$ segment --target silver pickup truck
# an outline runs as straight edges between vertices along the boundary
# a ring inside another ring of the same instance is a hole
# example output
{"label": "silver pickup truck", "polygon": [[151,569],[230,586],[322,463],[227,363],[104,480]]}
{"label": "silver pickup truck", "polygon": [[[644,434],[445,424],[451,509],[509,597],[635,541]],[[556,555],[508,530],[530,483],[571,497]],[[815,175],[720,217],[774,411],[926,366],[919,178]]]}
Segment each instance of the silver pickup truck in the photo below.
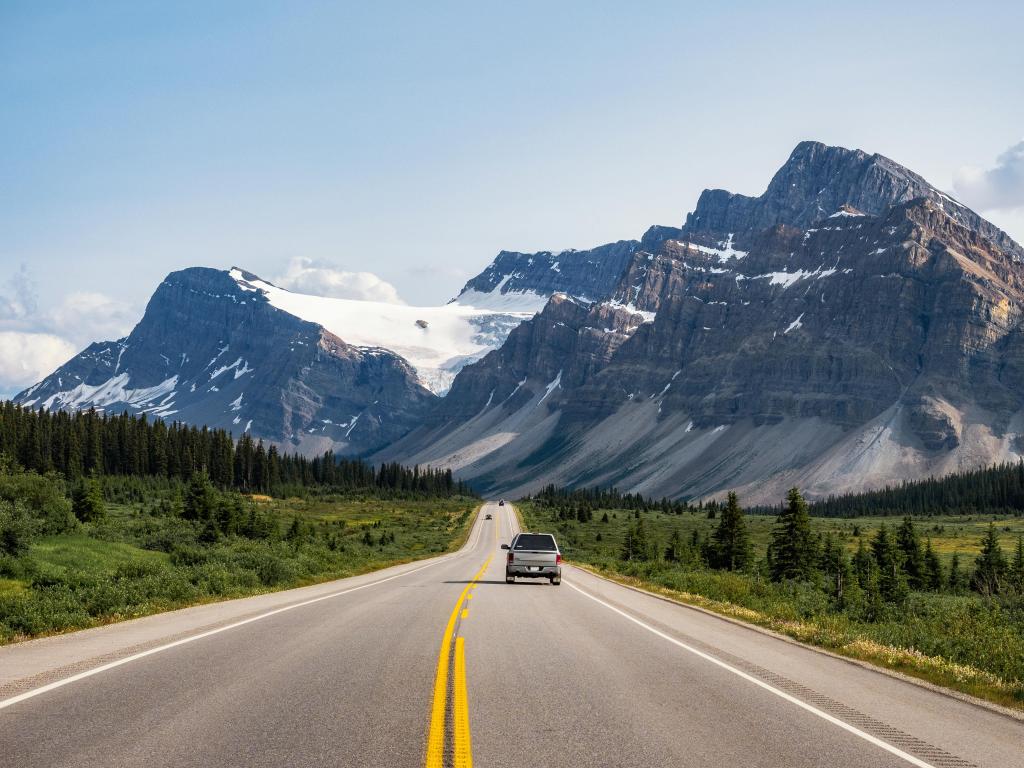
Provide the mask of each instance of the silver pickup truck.
{"label": "silver pickup truck", "polygon": [[502,544],[501,548],[508,551],[506,567],[506,583],[514,583],[516,577],[531,578],[547,578],[553,586],[561,583],[561,554],[553,535],[545,533],[519,533],[513,539],[510,545]]}

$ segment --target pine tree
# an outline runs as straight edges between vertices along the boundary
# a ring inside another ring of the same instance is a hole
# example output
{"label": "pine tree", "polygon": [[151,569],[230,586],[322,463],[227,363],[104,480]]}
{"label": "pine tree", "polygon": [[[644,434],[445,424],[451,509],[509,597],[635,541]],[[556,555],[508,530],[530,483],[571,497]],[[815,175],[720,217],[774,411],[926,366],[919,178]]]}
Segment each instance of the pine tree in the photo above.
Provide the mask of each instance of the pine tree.
{"label": "pine tree", "polygon": [[1013,562],[1010,567],[1010,583],[1018,595],[1024,595],[1024,536],[1018,536]]}
{"label": "pine tree", "polygon": [[827,532],[821,551],[819,562],[819,568],[825,576],[832,597],[840,607],[844,604],[845,594],[848,590],[850,583],[855,580],[851,578],[851,567],[842,548],[836,541],[831,532]]}
{"label": "pine tree", "polygon": [[852,560],[852,566],[854,575],[858,580],[862,588],[866,587],[867,581],[871,571],[872,567],[876,567],[873,558],[864,543],[863,539],[858,540],[858,548]]}
{"label": "pine tree", "polygon": [[752,560],[752,552],[750,540],[743,512],[738,503],[737,494],[729,492],[726,507],[722,510],[719,522],[713,534],[712,563],[714,567],[734,571],[746,569]]}
{"label": "pine tree", "polygon": [[205,471],[201,471],[193,474],[191,478],[185,495],[183,513],[183,518],[194,521],[207,521],[213,516],[214,506],[213,488]]}
{"label": "pine tree", "polygon": [[87,478],[80,481],[73,491],[72,498],[72,512],[80,522],[94,522],[103,518],[105,514],[105,506],[102,489],[99,482],[94,478]]}
{"label": "pine tree", "polygon": [[923,588],[936,592],[941,591],[945,583],[941,563],[935,551],[929,538],[926,542],[923,558],[924,566],[924,575]]}
{"label": "pine tree", "polygon": [[622,561],[644,561],[650,559],[650,548],[647,533],[644,526],[644,522],[641,518],[628,530],[623,545],[621,556]]}
{"label": "pine tree", "polygon": [[676,563],[682,562],[684,546],[679,530],[674,530],[670,537],[665,553],[665,561]]}
{"label": "pine tree", "polygon": [[888,527],[883,524],[879,529],[871,543],[871,547],[878,570],[880,591],[884,599],[890,602],[901,603],[905,600],[908,591],[906,578],[902,565],[903,557],[894,540],[889,534]]}
{"label": "pine tree", "polygon": [[810,580],[815,573],[816,551],[815,543],[811,530],[807,504],[797,488],[793,488],[788,492],[787,503],[778,516],[772,535],[771,549],[772,553],[772,578],[777,581],[787,579]]}
{"label": "pine tree", "polygon": [[965,575],[961,569],[959,552],[954,552],[951,561],[950,568],[947,579],[947,587],[950,592],[957,594],[963,592],[966,587],[966,580]]}
{"label": "pine tree", "polygon": [[922,589],[925,585],[925,564],[919,538],[912,520],[908,515],[896,530],[896,545],[902,554],[903,567],[910,589]]}
{"label": "pine tree", "polygon": [[975,560],[975,569],[972,579],[972,585],[975,590],[985,595],[991,595],[998,594],[1004,585],[1008,569],[1006,559],[999,544],[994,524],[990,524],[989,530],[981,543],[981,552]]}

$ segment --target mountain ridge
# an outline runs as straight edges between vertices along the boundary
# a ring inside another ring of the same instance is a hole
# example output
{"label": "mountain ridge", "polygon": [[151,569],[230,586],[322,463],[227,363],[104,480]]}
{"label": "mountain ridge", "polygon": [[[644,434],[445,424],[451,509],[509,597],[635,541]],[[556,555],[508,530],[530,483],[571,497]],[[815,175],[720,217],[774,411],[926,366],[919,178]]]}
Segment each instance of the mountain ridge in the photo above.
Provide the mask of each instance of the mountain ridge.
{"label": "mountain ridge", "polygon": [[[512,332],[506,345],[463,371],[448,400],[421,426],[379,455],[451,465],[486,491],[513,493],[550,482],[572,486],[598,483],[656,495],[704,495],[734,488],[765,500],[794,482],[819,495],[1021,456],[1019,358],[1021,305],[1020,247],[999,230],[901,166],[881,156],[802,142],[759,198],[707,191],[681,228],[654,226],[644,235],[611,298],[569,316],[551,306]],[[616,327],[603,316],[611,310],[643,321]],[[596,329],[621,335],[612,346],[590,343]],[[516,391],[496,406],[490,397]]]}
{"label": "mountain ridge", "polygon": [[[605,484],[657,496],[702,496],[739,488],[755,502],[798,483],[812,496],[880,485],[924,472],[941,472],[1024,456],[1024,284],[1024,250],[1005,233],[905,167],[881,155],[801,141],[759,197],[706,189],[680,227],[652,225],[639,240],[622,240],[585,250],[527,253],[503,251],[444,308],[406,308],[295,295],[240,269],[227,274],[242,300],[261,306],[261,320],[283,316],[305,324],[305,339],[327,363],[296,359],[286,364],[297,373],[274,384],[290,405],[272,408],[261,419],[284,425],[266,436],[308,450],[359,451],[376,459],[449,467],[487,492],[511,494],[552,482],[564,485]],[[179,387],[155,376],[114,382],[98,395],[167,418],[183,400]],[[108,384],[139,352],[126,340],[91,346],[75,359],[108,376],[89,385]],[[79,408],[83,398],[59,397],[64,376],[81,374],[65,367],[18,397],[24,403]],[[250,377],[251,359],[231,352],[212,369]],[[234,403],[213,398],[193,415],[231,416]],[[383,388],[392,394],[384,408],[375,392]],[[171,339],[177,330],[163,322],[162,335]]]}

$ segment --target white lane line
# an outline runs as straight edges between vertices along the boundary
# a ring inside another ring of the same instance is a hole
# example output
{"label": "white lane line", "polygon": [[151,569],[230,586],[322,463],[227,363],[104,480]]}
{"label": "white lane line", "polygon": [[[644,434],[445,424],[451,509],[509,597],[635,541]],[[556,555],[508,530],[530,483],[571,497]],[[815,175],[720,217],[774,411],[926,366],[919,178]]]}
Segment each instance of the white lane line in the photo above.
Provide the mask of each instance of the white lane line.
{"label": "white lane line", "polygon": [[676,639],[623,611],[563,579],[563,583],[590,599],[627,619],[657,636],[768,691],[785,700],[847,731],[920,768],[936,768],[924,761],[805,702],[733,666]]}
{"label": "white lane line", "polygon": [[246,625],[288,611],[338,597],[415,573],[441,563],[462,552],[461,550],[416,568],[362,585],[331,593],[276,609],[221,627],[210,630],[140,652],[56,681],[0,701],[0,710],[25,700],[131,662],[183,645]]}

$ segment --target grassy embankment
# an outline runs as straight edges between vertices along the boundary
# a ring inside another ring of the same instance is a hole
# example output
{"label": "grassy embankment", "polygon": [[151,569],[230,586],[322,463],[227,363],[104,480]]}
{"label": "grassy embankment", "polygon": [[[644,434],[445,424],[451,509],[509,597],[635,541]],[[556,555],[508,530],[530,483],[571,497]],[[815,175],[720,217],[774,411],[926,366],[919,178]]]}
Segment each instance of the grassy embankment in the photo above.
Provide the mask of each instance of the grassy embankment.
{"label": "grassy embankment", "polygon": [[29,546],[16,557],[0,553],[0,642],[8,642],[133,618],[190,605],[294,587],[353,575],[453,550],[465,540],[478,500],[466,497],[389,499],[361,495],[279,499],[231,495],[239,518],[258,517],[263,529],[256,535],[208,534],[200,523],[181,519],[179,490],[155,490],[141,502],[106,504],[102,520],[74,524],[68,532],[33,537]]}
{"label": "grassy embankment", "polygon": [[[720,571],[697,565],[668,562],[662,558],[625,562],[619,558],[627,531],[638,522],[633,511],[596,509],[590,521],[559,520],[555,510],[525,501],[517,506],[528,529],[556,531],[567,558],[604,576],[784,634],[795,639],[1017,709],[1024,709],[1024,604],[1021,597],[989,598],[965,591],[959,594],[912,591],[902,605],[889,605],[870,621],[855,612],[838,608],[820,585],[809,583],[774,583],[767,578],[763,562],[775,518],[752,516],[746,518],[757,566],[744,573]],[[921,518],[915,522],[922,538],[929,538],[947,570],[956,551],[963,569],[970,571],[993,516],[972,515]],[[668,514],[654,511],[638,513],[659,553],[676,530],[686,542],[696,533],[705,541],[717,524],[702,513]],[[861,540],[868,544],[883,523],[891,530],[901,521],[891,518],[812,518],[812,528],[823,536],[829,531],[851,556]],[[1024,518],[1000,517],[994,519],[1004,553],[1010,554],[1024,530]]]}

